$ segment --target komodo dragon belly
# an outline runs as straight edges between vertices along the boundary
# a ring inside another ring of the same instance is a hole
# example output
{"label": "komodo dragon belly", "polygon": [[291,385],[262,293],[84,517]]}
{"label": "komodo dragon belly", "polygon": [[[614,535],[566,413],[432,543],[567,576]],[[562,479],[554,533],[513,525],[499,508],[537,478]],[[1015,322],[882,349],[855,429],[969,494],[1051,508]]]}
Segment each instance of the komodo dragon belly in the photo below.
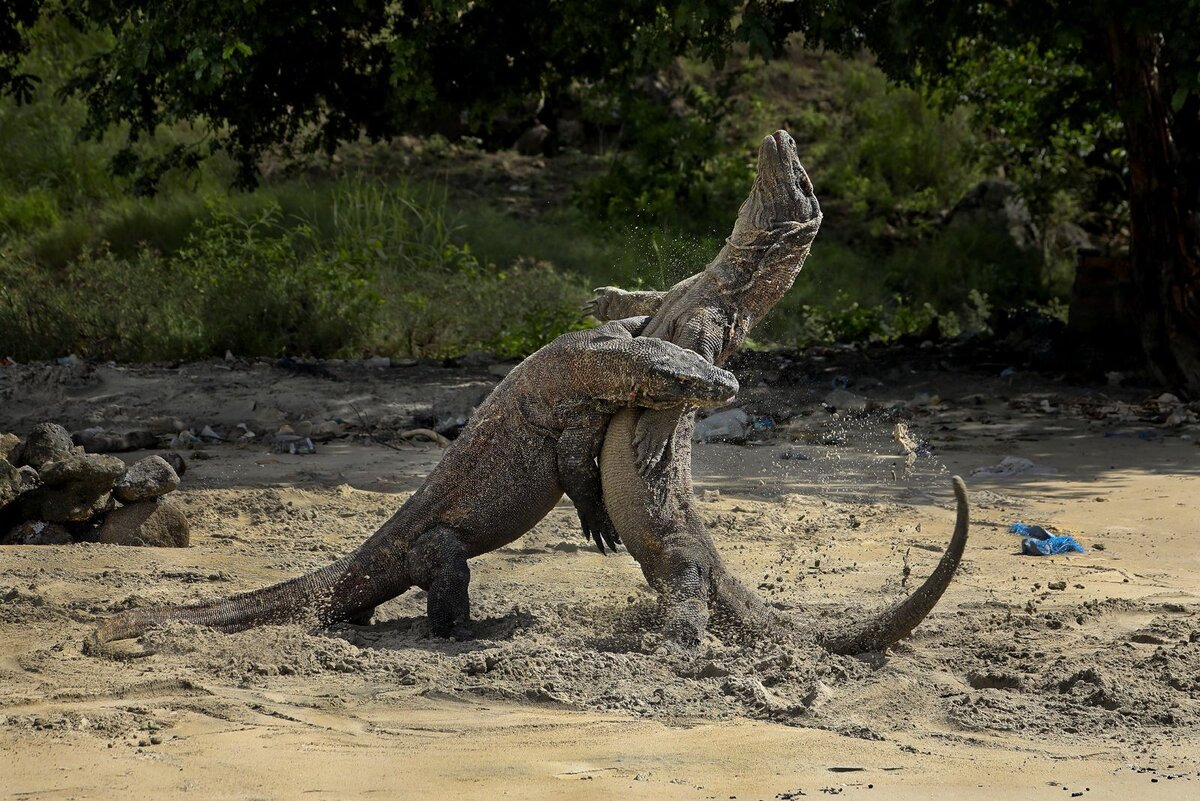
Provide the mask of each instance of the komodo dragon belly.
{"label": "komodo dragon belly", "polygon": [[610,419],[601,453],[601,470],[603,494],[609,515],[625,546],[639,563],[643,565],[661,562],[662,548],[660,539],[651,535],[653,521],[648,503],[646,482],[638,473],[635,460],[636,452],[632,444],[637,417],[637,410],[626,409],[620,411]]}
{"label": "komodo dragon belly", "polygon": [[656,584],[659,577],[651,575],[654,566],[663,564],[664,547],[670,543],[688,518],[684,508],[691,502],[691,449],[692,413],[685,413],[679,422],[673,451],[670,456],[647,476],[639,474],[633,440],[641,409],[626,409],[618,412],[611,420],[607,429],[600,457],[602,485],[606,508],[623,543],[639,563],[651,584]]}

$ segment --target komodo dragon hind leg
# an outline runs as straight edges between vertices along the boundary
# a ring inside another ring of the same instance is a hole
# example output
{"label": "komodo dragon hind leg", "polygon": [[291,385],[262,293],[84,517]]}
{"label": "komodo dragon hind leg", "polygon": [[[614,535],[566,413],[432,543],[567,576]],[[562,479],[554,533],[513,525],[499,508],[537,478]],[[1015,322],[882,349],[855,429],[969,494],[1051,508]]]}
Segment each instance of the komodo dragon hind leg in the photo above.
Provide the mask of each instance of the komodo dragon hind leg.
{"label": "komodo dragon hind leg", "polygon": [[469,584],[470,574],[465,547],[458,532],[448,526],[436,526],[421,534],[414,543],[408,555],[409,570],[415,584],[427,591],[427,613],[432,634],[438,637],[450,637],[456,634],[467,634],[465,628],[470,622]]}
{"label": "komodo dragon hind leg", "polygon": [[346,616],[346,622],[360,626],[369,626],[377,607],[372,606],[360,609]]}

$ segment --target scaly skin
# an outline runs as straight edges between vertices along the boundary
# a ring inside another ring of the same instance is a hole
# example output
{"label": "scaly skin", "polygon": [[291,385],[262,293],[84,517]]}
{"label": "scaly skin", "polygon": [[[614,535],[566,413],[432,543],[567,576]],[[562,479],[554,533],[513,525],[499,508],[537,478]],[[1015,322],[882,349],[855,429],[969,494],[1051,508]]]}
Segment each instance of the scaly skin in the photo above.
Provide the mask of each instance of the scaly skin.
{"label": "scaly skin", "polygon": [[[667,635],[682,647],[697,647],[707,626],[710,601],[741,624],[770,628],[786,624],[728,571],[714,546],[695,503],[691,473],[691,440],[696,410],[686,407],[661,410],[622,409],[609,423],[600,455],[604,500],[619,535],[667,606]],[[748,331],[784,296],[801,269],[823,219],[812,186],[797,157],[795,143],[785,131],[765,137],[759,152],[759,173],[725,246],[704,272],[684,280],[668,291],[627,293],[608,287],[598,290],[591,309],[599,319],[630,314],[652,315],[640,337],[657,336],[694,351],[719,366],[741,345]],[[889,610],[844,629],[816,634],[830,650],[847,653],[883,650],[908,633],[932,609],[954,573],[966,542],[968,513],[963,482],[955,478],[959,521],[950,547],[934,575],[908,599]]]}
{"label": "scaly skin", "polygon": [[146,655],[112,650],[107,643],[136,636],[167,621],[186,621],[230,632],[265,624],[308,620],[322,624],[369,616],[374,607],[415,585],[427,590],[429,620],[434,634],[445,637],[469,621],[468,559],[514,541],[541,519],[566,492],[575,503],[585,531],[602,550],[617,540],[601,499],[596,458],[607,419],[617,410],[630,407],[659,408],[684,402],[712,407],[726,403],[738,392],[736,378],[692,352],[661,340],[634,336],[646,322],[645,317],[610,322],[596,329],[565,334],[515,367],[477,410],[460,437],[451,444],[422,487],[356,551],[320,570],[262,589],[195,606],[131,610],[108,619],[84,642],[84,652],[115,657]]}

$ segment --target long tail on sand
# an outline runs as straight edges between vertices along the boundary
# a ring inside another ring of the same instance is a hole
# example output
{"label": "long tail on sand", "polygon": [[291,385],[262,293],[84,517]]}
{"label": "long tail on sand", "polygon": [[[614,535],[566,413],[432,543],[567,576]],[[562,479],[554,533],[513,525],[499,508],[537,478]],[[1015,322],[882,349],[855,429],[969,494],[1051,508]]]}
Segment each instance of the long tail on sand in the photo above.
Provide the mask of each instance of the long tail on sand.
{"label": "long tail on sand", "polygon": [[116,650],[109,645],[115,641],[138,637],[153,628],[172,621],[183,621],[229,633],[265,624],[278,624],[294,622],[306,616],[318,621],[337,616],[333,599],[336,587],[343,584],[352,555],[311,573],[260,589],[197,605],[126,610],[108,619],[83,641],[83,652],[89,655],[114,659],[133,659],[151,655],[155,651],[148,649],[138,651]]}
{"label": "long tail on sand", "polygon": [[953,476],[952,481],[957,503],[957,516],[956,525],[949,545],[932,574],[908,597],[891,607],[867,616],[860,622],[821,633],[818,637],[819,642],[830,651],[841,654],[852,654],[883,651],[905,637],[924,619],[937,603],[949,585],[960,563],[968,537],[969,521],[969,509],[965,484],[959,476]]}

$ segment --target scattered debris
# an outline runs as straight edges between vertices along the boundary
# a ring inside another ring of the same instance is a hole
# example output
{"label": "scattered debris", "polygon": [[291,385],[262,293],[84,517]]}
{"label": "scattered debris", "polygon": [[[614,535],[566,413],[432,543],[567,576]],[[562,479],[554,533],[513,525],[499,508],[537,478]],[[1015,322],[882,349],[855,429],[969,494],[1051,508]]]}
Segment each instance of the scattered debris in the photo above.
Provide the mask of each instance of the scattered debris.
{"label": "scattered debris", "polygon": [[971,476],[987,478],[1005,478],[1024,473],[1028,473],[1036,475],[1051,475],[1057,472],[1054,468],[1040,466],[1028,459],[1022,457],[1006,456],[998,464],[976,468],[971,472]]}
{"label": "scattered debris", "polygon": [[443,448],[448,447],[450,440],[433,430],[426,428],[418,428],[401,432],[399,436],[406,441],[421,440],[432,442]]}

